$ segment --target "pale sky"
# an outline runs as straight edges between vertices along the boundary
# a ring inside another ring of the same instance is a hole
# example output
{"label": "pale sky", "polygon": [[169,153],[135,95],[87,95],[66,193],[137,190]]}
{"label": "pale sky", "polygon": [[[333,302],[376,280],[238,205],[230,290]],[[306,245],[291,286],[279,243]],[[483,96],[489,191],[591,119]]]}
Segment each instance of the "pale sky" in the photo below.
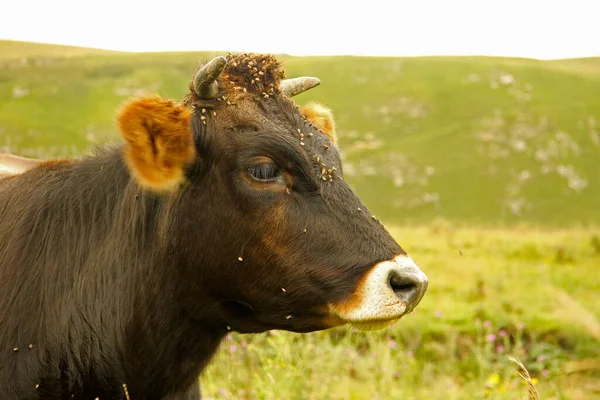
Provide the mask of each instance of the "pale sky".
{"label": "pale sky", "polygon": [[341,54],[393,56],[446,55],[475,55],[508,56],[547,59],[600,56],[600,0],[454,0],[383,1],[379,0],[345,1],[309,0],[294,1],[248,0],[207,1],[201,0],[131,1],[7,0],[0,6],[0,39],[22,40],[130,51],[212,50],[281,53],[296,55],[337,55]]}

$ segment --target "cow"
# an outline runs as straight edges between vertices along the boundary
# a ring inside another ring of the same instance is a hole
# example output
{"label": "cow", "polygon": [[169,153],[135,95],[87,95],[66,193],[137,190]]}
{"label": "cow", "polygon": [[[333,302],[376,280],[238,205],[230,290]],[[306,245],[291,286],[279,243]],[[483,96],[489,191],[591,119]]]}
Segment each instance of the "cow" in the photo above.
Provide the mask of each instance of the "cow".
{"label": "cow", "polygon": [[213,58],[194,73],[187,95],[179,102],[152,95],[130,99],[118,110],[117,123],[123,140],[76,159],[32,160],[0,180],[0,397],[4,400],[29,399],[72,399],[193,400],[201,398],[198,378],[229,331],[252,333],[276,330],[311,332],[348,324],[363,330],[379,329],[390,325],[416,308],[427,289],[427,277],[351,190],[344,177],[332,111],[316,102],[297,107],[292,97],[321,83],[313,77],[286,78],[280,61],[275,56],[243,53]]}

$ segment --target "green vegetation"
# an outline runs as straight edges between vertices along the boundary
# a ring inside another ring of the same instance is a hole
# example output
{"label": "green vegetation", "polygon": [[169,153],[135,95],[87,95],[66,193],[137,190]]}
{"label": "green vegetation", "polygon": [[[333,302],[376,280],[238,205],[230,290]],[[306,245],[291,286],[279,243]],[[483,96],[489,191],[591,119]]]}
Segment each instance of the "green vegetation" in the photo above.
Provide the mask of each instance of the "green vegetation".
{"label": "green vegetation", "polygon": [[598,300],[598,267],[600,263],[599,230],[563,230],[550,233],[524,228],[506,230],[456,229],[445,223],[437,223],[427,228],[391,228],[394,235],[430,277],[430,289],[416,311],[389,329],[364,333],[346,327],[302,335],[278,331],[257,335],[232,335],[201,380],[206,395],[218,399],[473,399],[477,398],[522,399],[527,390],[506,355],[517,357],[529,369],[542,399],[595,399],[600,395],[600,304]]}
{"label": "green vegetation", "polygon": [[[524,363],[536,381],[542,399],[592,399],[600,396],[600,277],[600,79],[600,59],[553,61],[468,57],[392,58],[323,57],[303,58],[283,57],[288,76],[313,75],[322,78],[322,86],[298,97],[298,104],[314,99],[332,107],[336,113],[340,147],[345,157],[345,176],[372,211],[391,228],[392,233],[430,277],[429,292],[415,312],[387,330],[363,333],[345,327],[302,335],[283,332],[231,336],[201,379],[206,397],[218,399],[466,399],[470,398],[519,399],[527,391],[506,355],[511,354]],[[98,143],[118,139],[114,125],[115,110],[127,97],[152,92],[179,100],[199,62],[215,55],[207,53],[125,53],[0,41],[0,151],[38,157],[79,155]]]}
{"label": "green vegetation", "polygon": [[[435,217],[481,225],[512,225],[523,221],[546,226],[599,225],[600,218],[600,59],[589,59],[543,62],[530,60],[475,57],[378,58],[341,57],[283,58],[288,76],[313,75],[322,78],[322,86],[298,97],[298,104],[314,99],[330,106],[336,112],[341,148],[345,156],[346,177],[375,214],[389,222],[403,225],[424,223]],[[206,53],[124,53],[25,43],[0,41],[0,150],[35,156],[58,156],[79,154],[95,143],[118,139],[114,125],[115,110],[127,97],[152,92],[178,99],[185,94],[188,82],[200,62],[214,55]]]}

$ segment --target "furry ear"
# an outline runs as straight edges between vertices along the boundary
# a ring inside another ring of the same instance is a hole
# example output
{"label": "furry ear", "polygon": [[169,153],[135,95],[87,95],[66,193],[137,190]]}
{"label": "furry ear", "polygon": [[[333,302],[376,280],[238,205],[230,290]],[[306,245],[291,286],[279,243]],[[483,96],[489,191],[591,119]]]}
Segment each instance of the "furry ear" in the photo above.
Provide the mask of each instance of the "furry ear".
{"label": "furry ear", "polygon": [[175,190],[185,180],[184,169],[195,159],[196,153],[190,126],[191,110],[157,96],[152,96],[133,100],[128,103],[123,107],[118,116],[118,124],[126,143],[124,151],[124,158],[132,174],[140,185],[156,192]]}
{"label": "furry ear", "polygon": [[335,123],[332,111],[329,108],[317,103],[312,102],[303,106],[300,110],[301,114],[311,122],[319,129],[328,136],[334,144],[336,141]]}

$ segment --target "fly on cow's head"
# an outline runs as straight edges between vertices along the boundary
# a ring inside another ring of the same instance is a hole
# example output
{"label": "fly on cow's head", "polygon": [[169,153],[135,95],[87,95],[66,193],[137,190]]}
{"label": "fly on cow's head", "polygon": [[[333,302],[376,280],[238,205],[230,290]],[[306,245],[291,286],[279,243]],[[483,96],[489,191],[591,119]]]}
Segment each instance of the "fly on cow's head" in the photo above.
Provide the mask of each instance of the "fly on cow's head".
{"label": "fly on cow's head", "polygon": [[285,79],[280,63],[272,56],[242,54],[216,58],[199,69],[190,85],[190,91],[181,104],[154,97],[133,100],[124,107],[119,117],[120,127],[125,139],[124,158],[138,186],[168,200],[171,222],[163,234],[173,273],[183,275],[188,286],[180,288],[193,303],[194,294],[212,300],[223,325],[244,332],[278,329],[310,331],[348,323],[366,329],[386,326],[413,310],[426,290],[428,280],[381,224],[359,200],[344,180],[332,113],[327,107],[312,103],[299,109],[290,98],[319,84],[316,78]]}

